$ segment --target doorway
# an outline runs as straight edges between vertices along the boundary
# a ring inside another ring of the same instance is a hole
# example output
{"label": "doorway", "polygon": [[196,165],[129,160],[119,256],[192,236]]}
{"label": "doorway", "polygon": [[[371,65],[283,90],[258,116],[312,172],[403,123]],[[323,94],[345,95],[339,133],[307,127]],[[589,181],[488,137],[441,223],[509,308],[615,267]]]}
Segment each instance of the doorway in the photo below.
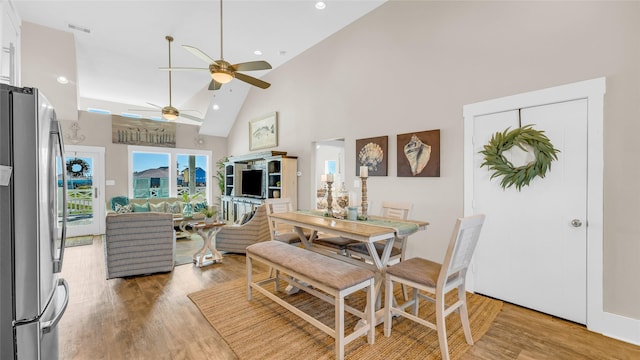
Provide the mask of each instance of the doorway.
{"label": "doorway", "polygon": [[[469,276],[469,289],[584,324],[593,329],[602,325],[602,129],[605,80],[601,78],[502,98],[465,106],[464,195],[465,215],[484,212],[487,218]],[[561,152],[544,179],[537,178],[519,192],[515,188],[501,189],[498,179],[490,180],[491,173],[485,168],[479,168],[483,156],[478,153],[494,132],[535,123],[534,128],[545,131],[551,141]]]}
{"label": "doorway", "polygon": [[326,207],[326,200],[323,205],[323,201],[326,195],[326,183],[321,181],[321,175],[330,173],[334,175],[333,191],[339,190],[346,180],[344,150],[345,150],[344,139],[334,139],[332,140],[326,140],[318,141],[313,144],[314,162],[313,180],[311,183],[313,187],[311,204],[313,209],[322,209]]}
{"label": "doorway", "polygon": [[67,177],[66,186],[68,194],[67,199],[67,211],[68,215],[67,228],[67,237],[73,237],[104,233],[105,202],[104,197],[104,148],[98,147],[80,146],[70,145],[65,147],[65,162]]}

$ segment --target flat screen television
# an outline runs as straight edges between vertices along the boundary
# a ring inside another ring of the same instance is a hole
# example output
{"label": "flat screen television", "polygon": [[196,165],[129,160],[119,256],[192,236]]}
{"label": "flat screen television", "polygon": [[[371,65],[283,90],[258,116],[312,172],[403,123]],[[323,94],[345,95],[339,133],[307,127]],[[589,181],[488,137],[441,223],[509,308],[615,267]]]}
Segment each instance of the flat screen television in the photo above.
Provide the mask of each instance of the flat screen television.
{"label": "flat screen television", "polygon": [[242,171],[241,190],[242,196],[260,197],[264,197],[264,189],[263,170],[259,169],[246,169]]}

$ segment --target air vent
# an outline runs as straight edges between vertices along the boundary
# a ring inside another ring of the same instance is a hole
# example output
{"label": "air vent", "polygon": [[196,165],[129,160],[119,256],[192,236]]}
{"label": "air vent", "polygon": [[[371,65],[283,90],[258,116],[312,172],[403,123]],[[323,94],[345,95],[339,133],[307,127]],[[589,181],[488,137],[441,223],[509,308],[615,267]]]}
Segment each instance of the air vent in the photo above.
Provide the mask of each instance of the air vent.
{"label": "air vent", "polygon": [[70,29],[82,32],[89,34],[91,33],[91,31],[90,29],[81,27],[76,25],[70,24],[68,24],[68,28],[70,28]]}

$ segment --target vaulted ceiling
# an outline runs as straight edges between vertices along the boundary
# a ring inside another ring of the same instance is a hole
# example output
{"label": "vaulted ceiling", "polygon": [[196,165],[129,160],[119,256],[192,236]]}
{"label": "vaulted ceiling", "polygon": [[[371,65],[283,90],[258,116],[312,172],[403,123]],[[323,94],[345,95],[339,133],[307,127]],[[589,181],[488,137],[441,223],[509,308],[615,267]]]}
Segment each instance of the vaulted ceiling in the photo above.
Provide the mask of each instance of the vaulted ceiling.
{"label": "vaulted ceiling", "polygon": [[[148,103],[164,106],[169,105],[169,73],[158,68],[168,66],[168,46],[165,36],[170,35],[175,39],[171,46],[173,67],[207,67],[206,63],[184,49],[181,45],[190,45],[200,49],[214,59],[220,59],[220,1],[157,1],[149,0],[127,1],[55,1],[12,0],[13,4],[21,20],[75,34],[77,69],[77,85],[79,110],[85,110],[89,107],[100,108],[119,114],[123,112],[136,113],[148,118],[160,116],[160,112],[137,112],[130,109],[153,109]],[[326,9],[316,10],[316,0],[224,0],[223,5],[223,57],[232,64],[263,59],[276,68],[385,2],[387,0],[325,0]],[[235,79],[216,91],[207,90],[211,77],[207,71],[173,71],[172,76],[172,105],[180,110],[197,110],[188,114],[204,119],[200,130],[201,134],[226,137],[249,91],[270,91],[257,88]],[[245,72],[257,78],[265,75],[269,70]],[[198,124],[187,119],[178,118],[179,122]]]}

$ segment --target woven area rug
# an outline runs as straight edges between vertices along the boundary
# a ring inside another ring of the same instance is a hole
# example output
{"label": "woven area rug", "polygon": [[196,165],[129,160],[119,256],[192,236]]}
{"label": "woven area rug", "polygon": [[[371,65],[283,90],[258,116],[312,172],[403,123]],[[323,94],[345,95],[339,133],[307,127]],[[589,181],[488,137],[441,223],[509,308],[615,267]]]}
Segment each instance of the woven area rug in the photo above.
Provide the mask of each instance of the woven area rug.
{"label": "woven area rug", "polygon": [[90,235],[86,236],[72,237],[65,239],[65,247],[71,247],[78,246],[89,245],[93,244],[93,235]]}
{"label": "woven area rug", "polygon": [[198,249],[202,248],[203,244],[203,240],[200,236],[196,234],[192,234],[189,238],[176,239],[176,253],[175,266],[180,265],[189,264],[193,263],[193,256]]}
{"label": "woven area rug", "polygon": [[[240,359],[331,359],[335,358],[334,347],[334,339],[256,291],[253,291],[253,300],[248,302],[246,294],[246,279],[239,279],[188,295],[208,321],[225,340]],[[435,331],[403,318],[395,318],[390,338],[384,337],[382,324],[376,327],[375,342],[373,346],[368,345],[364,336],[345,346],[345,358],[350,360],[357,359],[441,359],[437,335]],[[472,335],[476,341],[485,334],[502,307],[503,302],[474,294],[468,294],[468,302]],[[314,316],[333,328],[333,306],[302,291],[297,294],[289,296],[279,292],[279,296]],[[447,328],[450,359],[458,359],[469,347],[465,340],[460,321],[455,313],[447,317]],[[435,317],[434,305],[421,303],[420,316],[427,315],[432,321]],[[350,296],[347,302],[360,308],[359,304],[364,304],[364,293],[360,292]],[[357,320],[348,313],[345,317],[345,328],[349,334]],[[396,298],[401,299],[400,287],[396,291]],[[266,275],[254,276],[254,280],[266,278]]]}

